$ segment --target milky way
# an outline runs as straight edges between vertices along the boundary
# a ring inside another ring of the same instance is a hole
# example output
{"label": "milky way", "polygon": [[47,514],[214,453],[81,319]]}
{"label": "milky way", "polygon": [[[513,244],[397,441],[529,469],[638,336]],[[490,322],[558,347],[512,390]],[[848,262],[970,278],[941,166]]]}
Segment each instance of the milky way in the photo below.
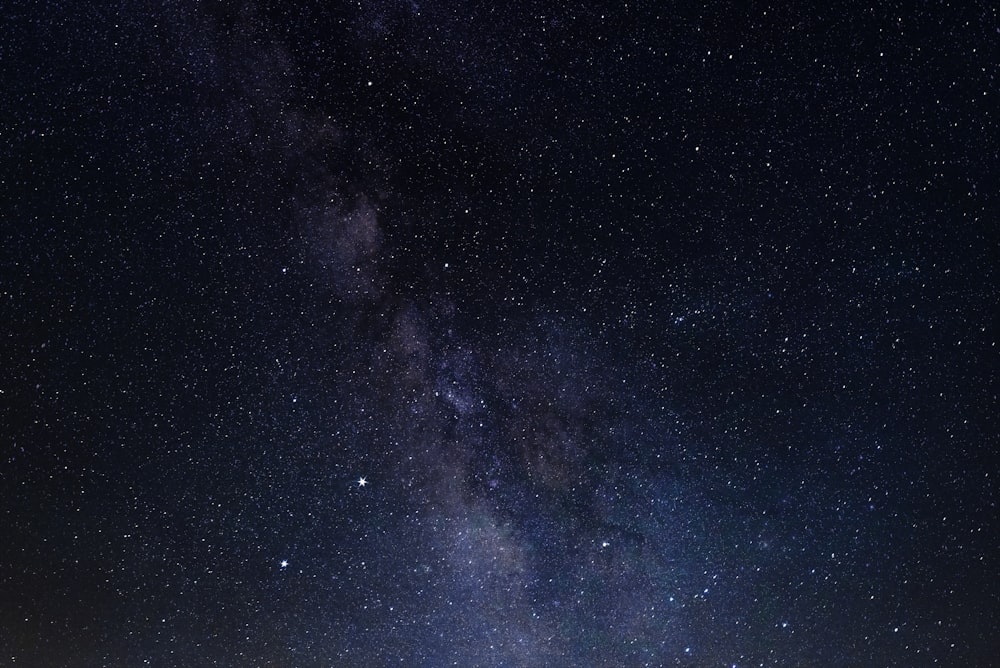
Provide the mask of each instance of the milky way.
{"label": "milky way", "polygon": [[846,5],[776,9],[639,3],[610,8],[528,2],[481,8],[448,1],[296,6],[181,2],[86,9],[57,3],[10,9],[0,40],[3,243],[0,260],[2,464],[0,468],[0,664],[18,666],[857,666],[992,665],[1000,651],[997,401],[997,13],[986,5],[927,5],[918,12]]}

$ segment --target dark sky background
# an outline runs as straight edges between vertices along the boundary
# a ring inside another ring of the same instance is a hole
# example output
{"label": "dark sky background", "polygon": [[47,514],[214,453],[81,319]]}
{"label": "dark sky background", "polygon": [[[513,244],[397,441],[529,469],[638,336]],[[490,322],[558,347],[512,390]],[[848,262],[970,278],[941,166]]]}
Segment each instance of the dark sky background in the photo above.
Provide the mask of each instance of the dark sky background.
{"label": "dark sky background", "polygon": [[990,2],[760,4],[395,1],[246,4],[179,2],[8,2],[0,20],[0,220],[0,665],[37,667],[150,666],[990,666],[1000,654],[1000,468],[998,464],[998,212],[1000,16]]}

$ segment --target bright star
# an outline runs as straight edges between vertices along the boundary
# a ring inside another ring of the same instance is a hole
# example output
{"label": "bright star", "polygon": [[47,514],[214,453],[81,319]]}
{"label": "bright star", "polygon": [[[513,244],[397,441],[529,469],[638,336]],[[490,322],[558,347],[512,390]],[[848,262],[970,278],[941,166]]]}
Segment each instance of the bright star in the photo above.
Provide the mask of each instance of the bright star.
{"label": "bright star", "polygon": [[283,569],[287,567],[289,564],[290,563],[286,560],[282,560],[280,563],[280,567]]}
{"label": "bright star", "polygon": [[369,483],[368,482],[365,477],[360,477],[357,482],[357,483],[359,487],[363,487],[367,485]]}

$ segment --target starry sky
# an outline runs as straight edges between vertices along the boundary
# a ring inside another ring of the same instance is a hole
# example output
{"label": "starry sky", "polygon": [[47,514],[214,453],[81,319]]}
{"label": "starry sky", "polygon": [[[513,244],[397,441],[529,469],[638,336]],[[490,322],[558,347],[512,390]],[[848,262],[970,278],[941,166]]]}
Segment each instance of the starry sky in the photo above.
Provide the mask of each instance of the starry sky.
{"label": "starry sky", "polygon": [[0,665],[49,668],[114,666],[989,666],[1000,652],[1000,538],[998,206],[1000,17],[991,2],[842,3],[466,2],[439,0],[274,3],[116,1],[94,5],[39,1],[8,3],[0,23],[0,352]]}

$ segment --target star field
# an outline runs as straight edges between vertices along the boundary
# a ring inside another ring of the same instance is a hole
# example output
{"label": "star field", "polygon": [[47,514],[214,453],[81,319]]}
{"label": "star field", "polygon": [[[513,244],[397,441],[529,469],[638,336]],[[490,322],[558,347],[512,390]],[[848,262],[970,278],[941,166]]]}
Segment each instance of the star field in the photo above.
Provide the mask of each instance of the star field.
{"label": "star field", "polygon": [[0,186],[4,242],[0,251],[0,664],[15,666],[990,666],[1000,654],[1000,468],[998,464],[997,112],[998,16],[986,2],[768,7],[764,5],[521,3],[477,6],[458,2],[236,3],[178,1],[79,7],[57,2],[9,7],[0,34]]}

